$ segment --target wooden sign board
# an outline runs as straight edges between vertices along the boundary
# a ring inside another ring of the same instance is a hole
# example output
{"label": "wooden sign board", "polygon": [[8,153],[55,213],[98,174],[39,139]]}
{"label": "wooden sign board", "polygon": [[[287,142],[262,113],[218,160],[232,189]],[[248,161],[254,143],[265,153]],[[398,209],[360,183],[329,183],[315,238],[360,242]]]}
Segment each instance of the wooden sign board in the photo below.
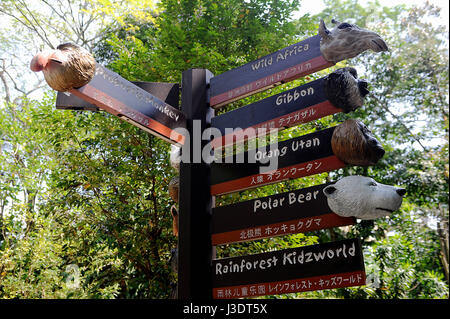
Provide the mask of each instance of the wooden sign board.
{"label": "wooden sign board", "polygon": [[282,294],[365,285],[366,278],[361,243],[359,239],[349,239],[341,241],[288,249],[246,256],[213,260],[213,299],[230,299]]}
{"label": "wooden sign board", "polygon": [[312,231],[329,228],[355,224],[355,218],[337,216],[329,207],[323,189],[332,183],[329,183],[279,194],[218,207],[212,209],[212,241],[213,245],[254,240],[265,238]]}
{"label": "wooden sign board", "polygon": [[[256,150],[239,154],[232,158],[225,158],[222,163],[214,162],[211,165],[211,195],[219,195],[262,186],[283,181],[283,180],[299,178],[333,170],[345,167],[345,163],[340,160],[333,154],[331,146],[331,139],[335,127],[334,127],[284,141],[278,143],[277,148],[269,146]],[[272,156],[276,156],[278,160],[278,169],[264,173],[260,173],[260,167],[265,166],[261,164],[260,158],[266,158]],[[244,158],[244,163],[238,163],[237,158]]]}
{"label": "wooden sign board", "polygon": [[237,68],[230,70],[212,78],[210,85],[210,106],[217,109],[222,106],[255,93],[269,88],[321,70],[334,65],[334,63],[325,60],[320,51],[320,36],[316,35],[300,42],[292,45]]}
{"label": "wooden sign board", "polygon": [[[269,134],[269,130],[277,129],[278,130],[297,125],[301,123],[305,123],[333,114],[344,111],[336,107],[327,99],[324,87],[324,77],[306,84],[237,109],[212,118],[211,126],[220,130],[222,138],[217,138],[212,141],[212,146],[216,148],[255,137],[258,133],[258,129],[265,129],[265,134]],[[232,132],[228,132],[231,128]]]}
{"label": "wooden sign board", "polygon": [[95,77],[86,85],[78,89],[71,90],[70,93],[112,114],[121,118],[142,129],[171,143],[184,145],[185,136],[174,130],[177,128],[186,128],[186,120],[184,114],[179,110],[173,107],[141,88],[126,80],[119,75],[98,64],[97,63]]}
{"label": "wooden sign board", "polygon": [[[133,81],[129,81],[139,87],[170,105],[176,108],[180,107],[179,106],[179,101],[180,85],[177,83],[165,83],[153,82]],[[82,111],[98,111],[100,110],[96,105],[89,103],[84,100],[73,95],[68,92],[57,92],[57,97],[55,105],[56,109],[60,109]]]}

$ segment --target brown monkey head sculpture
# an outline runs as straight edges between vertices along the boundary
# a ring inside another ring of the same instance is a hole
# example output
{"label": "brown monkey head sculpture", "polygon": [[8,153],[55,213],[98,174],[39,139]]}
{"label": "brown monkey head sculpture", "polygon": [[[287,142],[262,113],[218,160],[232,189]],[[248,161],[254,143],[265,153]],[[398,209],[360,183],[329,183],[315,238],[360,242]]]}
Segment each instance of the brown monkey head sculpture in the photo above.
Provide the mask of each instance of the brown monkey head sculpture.
{"label": "brown monkey head sculpture", "polygon": [[176,176],[172,178],[169,183],[169,194],[172,199],[175,203],[178,203],[179,199],[179,176]]}
{"label": "brown monkey head sculpture", "polygon": [[346,67],[337,70],[331,73],[324,78],[324,90],[328,100],[335,106],[344,110],[344,114],[355,110],[363,105],[365,96],[369,93],[367,81],[358,79],[358,77],[356,69],[350,67]]}
{"label": "brown monkey head sculpture", "polygon": [[65,43],[58,46],[56,50],[50,50],[41,52],[34,56],[30,64],[30,69],[35,72],[43,71],[45,80],[50,87],[57,91],[63,92],[86,85],[93,77],[95,73],[96,62],[92,55],[86,50],[72,43]]}
{"label": "brown monkey head sculpture", "polygon": [[375,165],[383,156],[385,152],[382,146],[367,127],[360,121],[349,119],[336,127],[333,133],[331,141],[332,149],[333,153],[344,163],[352,165],[365,166]]}
{"label": "brown monkey head sculpture", "polygon": [[333,19],[332,23],[336,24],[335,28],[331,30],[327,29],[323,20],[320,21],[319,28],[319,34],[321,37],[320,49],[324,58],[328,61],[335,63],[347,59],[352,58],[369,49],[375,52],[388,51],[387,44],[379,35],[374,32],[360,28],[354,24],[346,23],[342,23]]}

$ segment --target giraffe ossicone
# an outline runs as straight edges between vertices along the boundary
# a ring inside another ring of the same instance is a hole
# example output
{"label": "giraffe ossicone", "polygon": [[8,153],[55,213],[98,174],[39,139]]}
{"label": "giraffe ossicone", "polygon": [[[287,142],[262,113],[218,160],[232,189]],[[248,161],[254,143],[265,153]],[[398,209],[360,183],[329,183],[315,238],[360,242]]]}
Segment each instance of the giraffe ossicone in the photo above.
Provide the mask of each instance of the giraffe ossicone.
{"label": "giraffe ossicone", "polygon": [[384,40],[376,33],[368,30],[363,29],[354,24],[338,21],[333,19],[332,22],[335,26],[332,30],[328,30],[322,18],[319,25],[319,35],[321,36],[320,49],[323,56],[327,61],[335,63],[347,59],[352,58],[369,49],[375,52],[389,51],[388,47]]}

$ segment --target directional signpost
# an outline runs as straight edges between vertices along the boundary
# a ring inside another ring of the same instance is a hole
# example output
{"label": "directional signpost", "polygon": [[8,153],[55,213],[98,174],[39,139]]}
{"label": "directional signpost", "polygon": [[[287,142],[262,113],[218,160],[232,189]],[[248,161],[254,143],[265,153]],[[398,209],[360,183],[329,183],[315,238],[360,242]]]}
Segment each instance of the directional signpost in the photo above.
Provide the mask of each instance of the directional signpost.
{"label": "directional signpost", "polygon": [[341,217],[332,212],[327,203],[323,190],[328,184],[320,185],[246,201],[213,208],[212,213],[212,241],[214,245],[245,241],[305,232],[309,232],[321,229],[350,225],[355,224],[355,218]]}
{"label": "directional signpost", "polygon": [[[92,81],[77,89],[70,89],[69,95],[58,93],[57,108],[80,110],[104,110],[146,131],[182,148],[182,155],[189,160],[180,162],[179,208],[178,297],[187,299],[224,298],[239,298],[365,285],[365,274],[361,242],[357,239],[353,239],[263,253],[254,255],[221,259],[214,259],[214,245],[232,243],[355,224],[355,217],[340,217],[331,210],[323,191],[328,183],[214,208],[215,196],[343,168],[346,164],[333,153],[331,141],[336,126],[227,157],[218,159],[210,165],[204,158],[196,162],[208,144],[217,150],[224,146],[259,136],[258,129],[277,130],[307,122],[340,112],[349,112],[361,106],[364,97],[368,92],[366,82],[357,80],[356,69],[345,68],[332,72],[334,81],[328,76],[275,95],[214,118],[214,110],[241,98],[332,66],[337,62],[369,49],[379,52],[387,50],[387,46],[378,35],[347,23],[338,24],[331,32],[321,20],[319,34],[217,76],[205,69],[191,69],[182,73],[181,111],[177,109],[179,96],[179,85],[166,83],[130,82],[97,63]],[[211,127],[223,134],[212,141],[195,136],[198,128],[201,134]],[[44,53],[34,56],[31,70],[51,72],[40,68]],[[356,125],[357,135],[369,140],[366,127]],[[347,134],[339,138],[346,140]]]}
{"label": "directional signpost", "polygon": [[86,85],[78,89],[72,89],[70,93],[102,109],[131,123],[136,126],[171,143],[180,144],[184,144],[185,137],[174,129],[178,128],[186,128],[186,120],[183,113],[136,85],[126,80],[119,75],[98,64],[97,63],[95,77]]}
{"label": "directional signpost", "polygon": [[241,257],[227,258],[213,261],[213,297],[219,299],[240,298],[289,293],[364,285],[366,277],[361,245],[358,239],[346,240],[316,245],[282,250]]}
{"label": "directional signpost", "polygon": [[334,65],[335,64],[324,59],[320,50],[320,36],[316,35],[300,42],[268,55],[260,59],[216,76],[211,79],[211,89],[210,106],[216,109],[226,104],[272,87],[318,71]]}

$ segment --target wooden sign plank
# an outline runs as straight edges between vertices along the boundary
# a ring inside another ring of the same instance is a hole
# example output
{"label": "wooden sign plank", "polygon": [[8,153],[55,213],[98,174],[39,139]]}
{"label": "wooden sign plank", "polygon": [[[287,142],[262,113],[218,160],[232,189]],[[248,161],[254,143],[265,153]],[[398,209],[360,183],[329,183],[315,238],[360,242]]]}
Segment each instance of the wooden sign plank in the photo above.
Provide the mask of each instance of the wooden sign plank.
{"label": "wooden sign plank", "polygon": [[[333,154],[331,146],[331,139],[335,126],[327,129],[284,141],[278,143],[277,147],[269,146],[236,155],[231,158],[225,158],[222,163],[214,162],[211,165],[211,195],[219,195],[234,192],[279,182],[289,179],[293,179],[312,175],[345,167],[345,163],[340,160]],[[267,165],[261,165],[262,159],[266,159],[271,156],[276,156],[278,160],[278,169],[264,173],[260,173],[260,168]],[[245,159],[241,164],[236,160],[240,158]]]}
{"label": "wooden sign plank", "polygon": [[212,213],[212,241],[213,245],[254,240],[265,238],[312,231],[329,228],[355,224],[355,218],[337,216],[329,207],[323,189],[332,183],[320,185],[246,201],[224,206],[213,208]]}
{"label": "wooden sign plank", "polygon": [[[180,107],[179,106],[179,97],[180,85],[177,83],[164,83],[156,82],[134,81],[129,81],[137,86],[141,88],[160,99],[166,103],[176,108]],[[98,111],[100,110],[96,105],[89,103],[82,99],[67,92],[57,92],[57,97],[55,105],[56,109],[72,110],[83,111],[81,110],[90,111]]]}
{"label": "wooden sign plank", "polygon": [[213,260],[213,298],[220,299],[241,298],[309,291],[365,285],[366,278],[361,243],[359,239],[348,239],[340,241],[322,244],[288,249],[246,256]]}
{"label": "wooden sign plank", "polygon": [[324,69],[334,65],[335,64],[324,59],[320,51],[320,36],[316,35],[300,42],[292,45],[237,68],[230,70],[212,78],[210,89],[210,106],[216,109],[228,103],[266,89]]}
{"label": "wooden sign plank", "polygon": [[344,111],[335,106],[327,99],[324,87],[324,77],[306,84],[259,101],[220,115],[213,118],[211,123],[212,127],[217,128],[221,133],[222,137],[212,140],[212,147],[222,147],[237,142],[252,138],[262,133],[257,129],[264,129],[264,134],[269,134],[270,130],[276,129],[278,130],[297,125],[301,123],[305,123],[333,114]]}
{"label": "wooden sign plank", "polygon": [[184,114],[179,110],[169,105],[143,89],[126,80],[119,75],[98,64],[97,63],[95,77],[86,85],[78,89],[71,90],[70,93],[112,114],[121,118],[142,129],[171,143],[178,144],[184,144],[185,136],[175,131],[176,128],[186,128],[186,120]]}

